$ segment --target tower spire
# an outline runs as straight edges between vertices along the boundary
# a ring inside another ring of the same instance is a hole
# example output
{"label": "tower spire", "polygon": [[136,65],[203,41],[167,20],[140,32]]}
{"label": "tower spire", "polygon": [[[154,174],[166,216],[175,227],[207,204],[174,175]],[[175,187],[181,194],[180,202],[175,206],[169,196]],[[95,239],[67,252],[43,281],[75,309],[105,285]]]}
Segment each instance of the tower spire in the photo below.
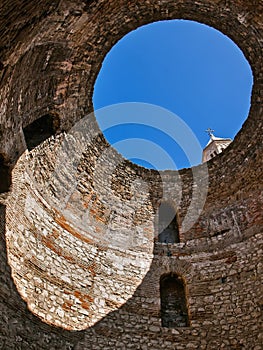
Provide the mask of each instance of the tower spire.
{"label": "tower spire", "polygon": [[214,130],[209,127],[206,131],[205,129],[206,134],[207,132],[211,139],[212,139],[214,135],[213,136]]}
{"label": "tower spire", "polygon": [[210,128],[204,131],[210,136],[210,139],[208,143],[203,150],[202,162],[204,163],[205,162],[216,156],[218,154],[222,152],[232,141],[230,138],[222,138],[214,136],[214,130]]}

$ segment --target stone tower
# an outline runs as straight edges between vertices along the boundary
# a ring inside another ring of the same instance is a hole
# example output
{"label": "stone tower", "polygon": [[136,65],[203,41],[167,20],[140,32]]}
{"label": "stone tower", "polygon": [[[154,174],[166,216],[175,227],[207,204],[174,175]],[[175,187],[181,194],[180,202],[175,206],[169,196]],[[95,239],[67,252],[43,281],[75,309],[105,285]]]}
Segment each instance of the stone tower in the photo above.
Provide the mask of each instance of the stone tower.
{"label": "stone tower", "polygon": [[202,159],[202,163],[209,161],[211,159],[223,151],[232,141],[232,139],[228,138],[223,138],[217,137],[213,135],[214,130],[211,130],[210,127],[207,131],[210,137],[210,139],[209,141],[203,150]]}

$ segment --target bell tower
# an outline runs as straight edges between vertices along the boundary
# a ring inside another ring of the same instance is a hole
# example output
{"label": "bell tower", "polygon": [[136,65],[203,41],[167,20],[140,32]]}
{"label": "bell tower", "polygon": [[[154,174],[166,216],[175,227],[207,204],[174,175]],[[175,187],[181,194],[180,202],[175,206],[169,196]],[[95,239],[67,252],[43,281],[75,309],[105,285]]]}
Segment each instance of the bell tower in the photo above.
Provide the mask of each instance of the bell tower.
{"label": "bell tower", "polygon": [[214,136],[214,130],[213,130],[210,128],[209,127],[206,131],[210,137],[210,139],[208,143],[203,150],[202,159],[202,163],[207,162],[218,154],[222,152],[232,141],[232,139],[228,138],[221,138]]}

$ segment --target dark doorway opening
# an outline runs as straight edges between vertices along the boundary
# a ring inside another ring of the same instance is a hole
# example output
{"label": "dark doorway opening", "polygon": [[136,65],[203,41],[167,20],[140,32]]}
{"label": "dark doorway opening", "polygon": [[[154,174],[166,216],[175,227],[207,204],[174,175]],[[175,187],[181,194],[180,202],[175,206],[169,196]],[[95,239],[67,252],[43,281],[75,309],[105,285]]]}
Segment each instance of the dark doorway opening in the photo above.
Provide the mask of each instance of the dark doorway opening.
{"label": "dark doorway opening", "polygon": [[59,119],[53,115],[49,114],[47,114],[36,120],[27,126],[23,129],[25,139],[28,150],[30,151],[36,147],[48,138],[53,135],[55,135],[57,130],[59,126]]}
{"label": "dark doorway opening", "polygon": [[162,327],[172,328],[177,327],[185,327],[189,326],[189,322],[187,306],[185,292],[185,286],[183,281],[181,277],[173,274],[169,274],[162,277],[160,281],[161,312]]}

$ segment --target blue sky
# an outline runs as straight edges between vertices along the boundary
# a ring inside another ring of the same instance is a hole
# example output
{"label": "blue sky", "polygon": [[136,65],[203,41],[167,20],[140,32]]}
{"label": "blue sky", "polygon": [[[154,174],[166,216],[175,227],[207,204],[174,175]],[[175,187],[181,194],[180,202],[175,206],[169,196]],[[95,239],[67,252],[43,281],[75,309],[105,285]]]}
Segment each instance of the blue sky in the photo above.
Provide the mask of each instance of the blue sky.
{"label": "blue sky", "polygon": [[[200,144],[201,149],[205,146],[209,139],[205,131],[208,127],[214,128],[216,136],[233,138],[239,130],[247,117],[249,110],[252,85],[253,81],[251,69],[242,52],[230,39],[215,29],[193,21],[176,20],[157,22],[141,27],[129,33],[116,44],[106,56],[94,88],[93,102],[95,111],[108,105],[130,102],[136,102],[152,104],[167,109],[183,120],[193,132]],[[122,115],[109,128],[111,115],[105,108],[105,113],[95,113],[99,124],[104,132],[106,138],[120,153],[139,164],[160,169],[178,169],[195,165],[201,162],[201,153],[199,159],[189,160],[182,146],[174,139],[164,133],[162,125],[172,125],[166,117],[166,113],[160,116],[161,125],[157,130],[149,124],[149,116],[144,120],[142,115],[141,123],[134,123],[133,116],[121,126]],[[106,131],[103,119],[108,118]],[[144,153],[140,152],[142,148],[147,149]],[[157,148],[162,149],[159,153]],[[125,114],[122,108],[121,113]]]}

